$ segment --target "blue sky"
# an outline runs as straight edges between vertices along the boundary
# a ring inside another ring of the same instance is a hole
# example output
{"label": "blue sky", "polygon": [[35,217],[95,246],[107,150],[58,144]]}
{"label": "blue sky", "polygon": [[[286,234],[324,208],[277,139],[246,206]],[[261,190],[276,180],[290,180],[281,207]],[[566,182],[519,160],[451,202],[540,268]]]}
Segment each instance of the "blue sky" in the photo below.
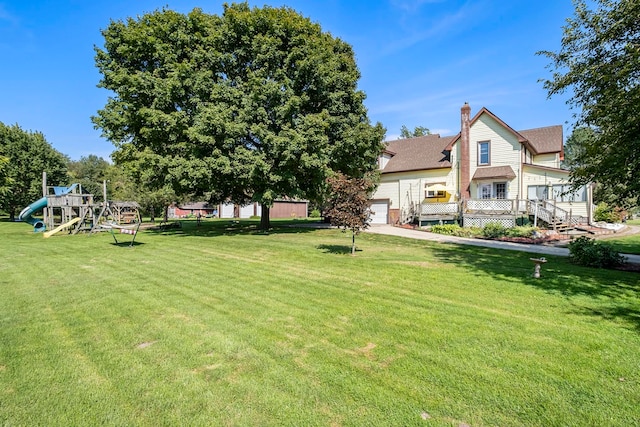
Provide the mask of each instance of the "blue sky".
{"label": "blue sky", "polygon": [[[563,26],[574,11],[570,0],[539,1],[505,0],[262,0],[250,1],[251,5],[289,6],[353,46],[361,74],[360,87],[367,95],[366,103],[372,123],[380,122],[387,128],[387,139],[396,139],[402,125],[428,127],[434,134],[451,135],[459,131],[461,105],[469,101],[474,115],[483,105],[517,130],[560,124],[564,125],[566,137],[571,131],[572,112],[565,103],[567,96],[549,99],[538,79],[550,77],[547,58],[535,55],[538,50],[559,50]],[[0,0],[0,123],[20,125],[23,129],[42,132],[53,147],[74,160],[93,154],[108,159],[114,145],[102,138],[89,119],[105,104],[110,92],[96,87],[100,79],[94,61],[94,46],[103,46],[101,31],[110,21],[133,17],[165,7],[184,13],[198,6],[208,13],[221,14],[223,2],[179,0],[62,0],[53,2],[48,0]]]}

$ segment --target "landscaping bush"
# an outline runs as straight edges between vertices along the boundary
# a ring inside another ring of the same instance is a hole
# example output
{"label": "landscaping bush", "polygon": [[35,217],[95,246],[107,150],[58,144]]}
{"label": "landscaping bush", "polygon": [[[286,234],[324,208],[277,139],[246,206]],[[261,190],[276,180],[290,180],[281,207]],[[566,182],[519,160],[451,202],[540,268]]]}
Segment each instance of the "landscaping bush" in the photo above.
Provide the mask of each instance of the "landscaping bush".
{"label": "landscaping bush", "polygon": [[458,237],[467,237],[471,238],[481,235],[481,229],[476,227],[467,227],[465,228],[461,227],[457,224],[443,224],[441,225],[435,225],[431,227],[431,231],[435,233],[446,235],[450,235]]}
{"label": "landscaping bush", "polygon": [[310,213],[310,218],[319,218],[321,217],[321,213],[320,210],[316,209],[312,209]]}
{"label": "landscaping bush", "polygon": [[457,224],[442,224],[440,225],[434,225],[431,227],[431,231],[438,234],[449,235],[457,235],[457,233],[459,233],[462,228]]}
{"label": "landscaping bush", "polygon": [[482,235],[482,229],[478,227],[463,227],[465,228],[461,228],[458,234],[455,234],[459,237],[466,237],[471,238],[478,237]]}
{"label": "landscaping bush", "polygon": [[492,222],[487,224],[482,231],[483,236],[490,239],[494,239],[502,237],[507,234],[507,229],[501,224],[496,222]]}
{"label": "landscaping bush", "polygon": [[614,250],[612,246],[603,242],[598,242],[586,236],[582,236],[569,243],[569,249],[570,253],[569,258],[570,262],[580,265],[601,268],[612,268],[622,265],[626,261],[625,257],[621,256],[618,252]]}
{"label": "landscaping bush", "polygon": [[621,222],[624,217],[626,217],[627,213],[624,209],[617,207],[610,207],[607,203],[603,202],[597,205],[594,211],[594,217],[595,221],[600,221],[610,223],[617,223]]}
{"label": "landscaping bush", "polygon": [[539,229],[530,225],[525,225],[523,226],[517,226],[506,230],[506,236],[511,237],[523,237],[530,238],[534,237],[535,232]]}
{"label": "landscaping bush", "polygon": [[520,217],[516,218],[516,225],[519,226],[526,226],[531,224],[531,222],[529,218],[525,216]]}

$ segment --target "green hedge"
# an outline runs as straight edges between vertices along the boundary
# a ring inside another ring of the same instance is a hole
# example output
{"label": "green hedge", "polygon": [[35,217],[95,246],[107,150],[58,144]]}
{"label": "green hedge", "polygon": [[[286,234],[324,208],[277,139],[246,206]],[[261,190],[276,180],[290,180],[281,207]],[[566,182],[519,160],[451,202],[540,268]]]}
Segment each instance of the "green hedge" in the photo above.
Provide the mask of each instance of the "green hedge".
{"label": "green hedge", "polygon": [[600,242],[585,236],[582,236],[569,243],[569,249],[570,253],[569,258],[570,262],[580,265],[601,268],[611,268],[619,266],[625,263],[626,258],[621,255],[608,243]]}

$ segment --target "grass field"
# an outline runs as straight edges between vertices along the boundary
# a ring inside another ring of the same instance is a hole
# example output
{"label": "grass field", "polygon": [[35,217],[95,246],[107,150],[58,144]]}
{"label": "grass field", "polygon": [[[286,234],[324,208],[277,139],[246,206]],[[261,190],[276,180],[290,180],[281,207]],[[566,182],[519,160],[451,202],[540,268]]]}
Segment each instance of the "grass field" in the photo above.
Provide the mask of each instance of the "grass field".
{"label": "grass field", "polygon": [[640,255],[640,234],[634,234],[636,235],[617,237],[608,237],[602,240],[612,245],[615,250],[621,253],[631,254],[635,254]]}
{"label": "grass field", "polygon": [[541,279],[532,279],[531,254],[452,245],[365,234],[358,237],[357,256],[349,256],[350,236],[337,231],[286,227],[280,222],[268,236],[255,231],[255,223],[236,223],[208,220],[199,227],[187,221],[182,230],[141,232],[134,247],[114,244],[109,234],[42,237],[24,223],[0,222],[0,426],[136,425],[321,426],[627,426],[640,424],[640,274],[570,266],[564,258],[549,257]]}
{"label": "grass field", "polygon": [[[613,246],[615,250],[621,253],[631,254],[635,254],[640,255],[640,234],[632,234],[634,235],[620,236],[607,236],[602,239]],[[631,225],[640,226],[640,219],[635,220],[629,220],[626,225]]]}

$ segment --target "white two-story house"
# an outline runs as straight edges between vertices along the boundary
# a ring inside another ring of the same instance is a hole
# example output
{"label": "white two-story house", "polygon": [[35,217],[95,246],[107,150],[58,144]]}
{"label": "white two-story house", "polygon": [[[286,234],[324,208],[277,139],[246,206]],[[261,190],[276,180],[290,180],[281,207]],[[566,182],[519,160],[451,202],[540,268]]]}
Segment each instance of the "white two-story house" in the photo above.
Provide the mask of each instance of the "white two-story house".
{"label": "white two-story house", "polygon": [[569,172],[559,167],[563,157],[563,138],[561,125],[516,131],[485,107],[472,116],[470,106],[466,103],[461,109],[461,132],[454,136],[429,135],[410,139],[390,141],[380,157],[381,181],[372,201],[372,223],[387,223],[461,221],[464,226],[482,226],[489,222],[500,222],[506,226],[514,226],[518,218],[529,217],[555,227],[590,222],[591,212],[591,186],[571,191],[568,180]]}

